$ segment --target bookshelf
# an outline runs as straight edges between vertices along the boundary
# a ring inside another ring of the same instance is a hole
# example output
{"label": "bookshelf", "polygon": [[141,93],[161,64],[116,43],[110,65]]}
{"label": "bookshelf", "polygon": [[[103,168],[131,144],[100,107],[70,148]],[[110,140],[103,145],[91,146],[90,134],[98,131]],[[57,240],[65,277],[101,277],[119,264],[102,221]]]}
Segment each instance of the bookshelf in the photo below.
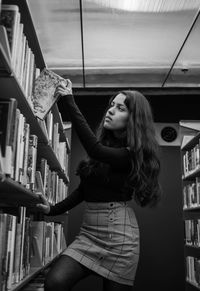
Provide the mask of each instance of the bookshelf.
{"label": "bookshelf", "polygon": [[185,264],[185,291],[200,290],[200,121],[190,121],[185,122],[181,121],[180,123],[180,127],[182,135],[181,154],[182,178],[183,211],[184,235],[184,240],[185,246],[184,250]]}
{"label": "bookshelf", "polygon": [[[34,86],[34,81],[38,73],[46,67],[26,0],[19,1],[15,0],[2,0],[0,12],[6,9],[4,5],[15,7],[17,23],[11,43],[15,43],[15,50],[10,44],[10,39],[5,31],[1,13],[0,31],[1,35],[0,42],[0,123],[6,126],[0,126],[0,130],[3,134],[0,138],[0,291],[9,290],[15,291],[19,290],[41,271],[52,263],[66,245],[65,237],[67,232],[67,214],[54,217],[47,217],[36,211],[35,206],[39,201],[37,193],[42,188],[47,199],[53,204],[62,200],[68,195],[70,146],[71,124],[65,129],[56,103],[43,122],[39,122],[34,113],[31,101],[32,93]],[[48,118],[51,114],[53,129],[49,130]],[[63,156],[59,155],[62,148]],[[7,51],[8,45],[11,50]],[[19,33],[21,28],[21,37]]]}

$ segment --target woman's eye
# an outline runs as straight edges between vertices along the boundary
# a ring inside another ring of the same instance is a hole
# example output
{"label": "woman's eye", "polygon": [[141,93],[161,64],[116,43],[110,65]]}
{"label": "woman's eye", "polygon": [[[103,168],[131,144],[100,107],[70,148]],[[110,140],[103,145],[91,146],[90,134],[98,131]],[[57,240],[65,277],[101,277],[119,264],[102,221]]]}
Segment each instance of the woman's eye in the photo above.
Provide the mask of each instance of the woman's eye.
{"label": "woman's eye", "polygon": [[124,108],[120,107],[118,107],[119,111],[122,111],[120,112],[124,111]]}

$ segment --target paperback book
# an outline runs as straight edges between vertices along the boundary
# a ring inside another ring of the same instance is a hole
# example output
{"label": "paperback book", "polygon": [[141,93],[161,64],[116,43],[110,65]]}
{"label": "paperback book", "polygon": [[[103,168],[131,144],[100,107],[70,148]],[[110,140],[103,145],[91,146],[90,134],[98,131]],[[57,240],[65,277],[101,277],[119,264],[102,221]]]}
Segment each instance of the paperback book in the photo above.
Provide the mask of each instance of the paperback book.
{"label": "paperback book", "polygon": [[32,96],[34,114],[39,118],[43,120],[52,107],[58,100],[59,96],[56,96],[55,93],[56,87],[61,83],[65,83],[63,84],[67,85],[67,80],[58,75],[52,71],[46,68],[44,68],[41,72],[39,76],[36,78],[33,93],[33,98]]}

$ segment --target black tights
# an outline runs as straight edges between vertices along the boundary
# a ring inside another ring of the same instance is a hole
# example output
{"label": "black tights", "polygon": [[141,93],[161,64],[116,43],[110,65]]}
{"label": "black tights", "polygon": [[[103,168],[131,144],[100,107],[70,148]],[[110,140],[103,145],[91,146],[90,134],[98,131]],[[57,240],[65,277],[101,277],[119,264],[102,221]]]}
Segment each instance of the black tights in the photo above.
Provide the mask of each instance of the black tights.
{"label": "black tights", "polygon": [[[47,274],[45,279],[44,290],[47,291],[70,291],[75,284],[82,279],[90,275],[95,273],[93,272],[76,261],[70,257],[65,255],[62,255],[53,265],[49,272]],[[131,286],[120,284],[103,278],[103,291],[129,291],[133,290]]]}

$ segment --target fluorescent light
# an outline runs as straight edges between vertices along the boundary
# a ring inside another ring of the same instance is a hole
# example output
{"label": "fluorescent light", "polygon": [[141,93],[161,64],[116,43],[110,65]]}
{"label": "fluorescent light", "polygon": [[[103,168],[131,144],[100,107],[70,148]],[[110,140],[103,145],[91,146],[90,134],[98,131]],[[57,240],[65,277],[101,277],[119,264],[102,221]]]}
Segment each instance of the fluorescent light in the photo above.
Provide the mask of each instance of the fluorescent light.
{"label": "fluorescent light", "polygon": [[86,1],[95,3],[101,6],[113,9],[128,11],[143,12],[162,12],[175,11],[192,10],[200,8],[200,0],[86,0]]}

